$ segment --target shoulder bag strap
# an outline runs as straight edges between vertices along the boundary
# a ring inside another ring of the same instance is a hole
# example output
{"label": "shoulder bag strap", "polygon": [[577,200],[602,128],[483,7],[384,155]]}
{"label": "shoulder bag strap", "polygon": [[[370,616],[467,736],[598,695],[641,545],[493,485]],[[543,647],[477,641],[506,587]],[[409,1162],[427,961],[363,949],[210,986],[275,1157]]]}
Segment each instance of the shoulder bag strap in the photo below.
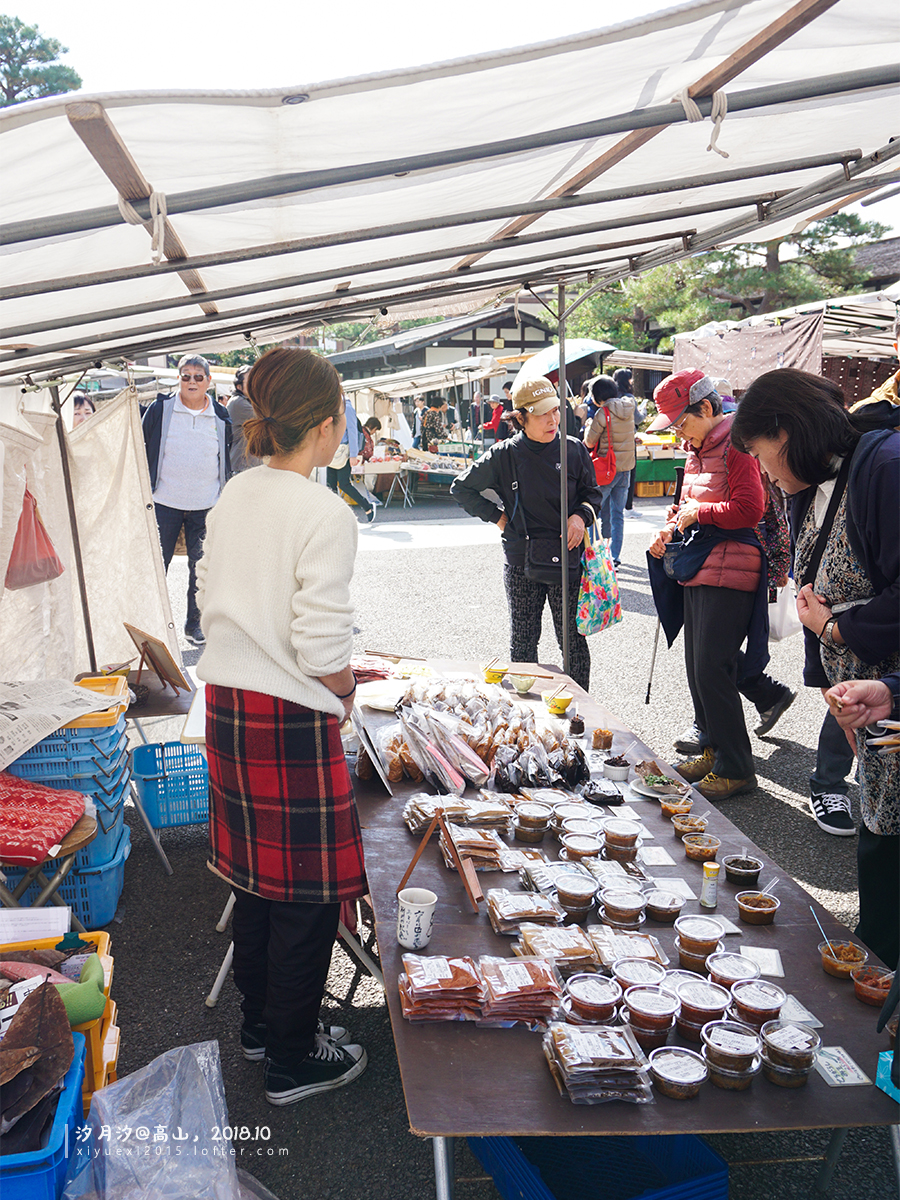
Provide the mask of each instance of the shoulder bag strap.
{"label": "shoulder bag strap", "polygon": [[[837,510],[846,487],[849,474],[852,455],[848,453],[841,466],[831,498],[809,562],[800,583],[801,587],[814,582],[833,526]],[[815,494],[810,499],[810,505],[815,505]]]}

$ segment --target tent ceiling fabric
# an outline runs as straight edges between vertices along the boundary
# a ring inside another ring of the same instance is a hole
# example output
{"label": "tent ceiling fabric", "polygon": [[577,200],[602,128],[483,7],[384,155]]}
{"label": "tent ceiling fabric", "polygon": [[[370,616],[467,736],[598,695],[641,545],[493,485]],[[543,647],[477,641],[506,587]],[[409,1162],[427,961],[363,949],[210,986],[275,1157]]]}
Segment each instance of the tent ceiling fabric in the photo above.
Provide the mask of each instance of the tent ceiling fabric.
{"label": "tent ceiling fabric", "polygon": [[[0,232],[6,244],[0,295],[0,379],[49,373],[98,361],[170,351],[277,340],[324,320],[368,319],[382,309],[405,314],[471,298],[472,308],[531,283],[583,279],[608,281],[756,231],[792,229],[834,202],[897,179],[896,106],[896,0],[867,0],[863,16],[856,0],[709,0],[561,41],[364,78],[253,93],[156,92],[66,96],[0,109],[4,183],[0,200]],[[711,92],[720,85],[733,104],[717,138],[728,162],[707,151],[713,126],[689,124],[673,97],[687,87],[708,114]],[[118,192],[147,215],[150,191],[167,198],[168,212],[158,229],[166,258],[151,266],[150,222],[129,225],[116,210]],[[640,128],[661,106],[676,122]],[[617,130],[587,135],[571,129],[589,122]],[[517,149],[483,150],[512,139],[524,139]]]}

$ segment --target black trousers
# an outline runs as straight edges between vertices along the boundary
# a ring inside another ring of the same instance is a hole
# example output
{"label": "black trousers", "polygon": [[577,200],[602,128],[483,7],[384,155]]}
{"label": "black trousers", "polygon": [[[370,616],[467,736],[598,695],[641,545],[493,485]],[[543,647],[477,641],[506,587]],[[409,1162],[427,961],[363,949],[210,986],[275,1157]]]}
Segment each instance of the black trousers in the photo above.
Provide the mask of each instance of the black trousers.
{"label": "black trousers", "polygon": [[234,888],[235,904],[232,921],[234,982],[242,994],[242,1008],[245,1024],[265,1024],[266,1057],[281,1067],[296,1066],[314,1047],[316,1030],[340,914],[340,903],[320,904],[271,901]]}
{"label": "black trousers", "polygon": [[[536,662],[542,626],[542,617],[545,601],[549,603],[558,643],[561,650],[563,631],[562,584],[546,584],[534,582],[526,578],[524,568],[504,563],[504,581],[510,617],[510,657],[512,662]],[[569,587],[567,623],[569,644],[570,675],[585,691],[589,690],[591,661],[586,638],[578,632],[576,625],[580,579],[576,579]]]}
{"label": "black trousers", "polygon": [[857,855],[858,863],[858,887],[860,906],[860,920],[855,931],[861,939],[891,969],[897,968],[900,955],[900,835],[878,835],[860,824]]}
{"label": "black trousers", "polygon": [[353,484],[351,478],[351,467],[349,461],[339,469],[328,467],[326,471],[326,480],[328,488],[337,493],[339,484],[341,490],[358,504],[364,512],[368,514],[372,507],[371,502],[359,492]]}
{"label": "black trousers", "polygon": [[172,558],[180,531],[184,527],[189,569],[186,624],[199,622],[200,614],[196,599],[196,565],[202,556],[203,543],[206,532],[206,519],[208,510],[183,510],[171,508],[158,503],[154,505],[164,565],[167,572]]}
{"label": "black trousers", "polygon": [[753,774],[753,759],[738,686],[738,652],[747,635],[755,594],[727,588],[701,585],[684,588],[684,628],[686,671],[694,707],[695,720],[701,732],[700,745],[712,747],[715,752],[715,774],[726,778],[743,779]]}

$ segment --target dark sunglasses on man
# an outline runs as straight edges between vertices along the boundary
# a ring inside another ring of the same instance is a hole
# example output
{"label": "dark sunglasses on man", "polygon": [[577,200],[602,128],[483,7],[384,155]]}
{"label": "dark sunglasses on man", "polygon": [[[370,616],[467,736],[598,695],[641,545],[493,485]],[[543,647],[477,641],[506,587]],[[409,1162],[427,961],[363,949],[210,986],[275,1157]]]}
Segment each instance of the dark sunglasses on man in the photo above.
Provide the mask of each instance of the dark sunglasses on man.
{"label": "dark sunglasses on man", "polygon": [[180,376],[181,381],[187,381],[202,382],[206,380],[207,376],[203,374],[188,374],[182,373]]}

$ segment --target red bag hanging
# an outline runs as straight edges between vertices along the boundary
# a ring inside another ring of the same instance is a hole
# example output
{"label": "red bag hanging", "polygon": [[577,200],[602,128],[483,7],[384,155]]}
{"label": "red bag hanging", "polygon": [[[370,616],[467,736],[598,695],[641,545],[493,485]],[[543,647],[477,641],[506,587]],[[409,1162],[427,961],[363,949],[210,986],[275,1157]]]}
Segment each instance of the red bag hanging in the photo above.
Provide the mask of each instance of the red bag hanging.
{"label": "red bag hanging", "polygon": [[63,573],[64,567],[51,541],[39,514],[35,498],[26,487],[23,500],[23,505],[5,579],[5,587],[10,590],[17,590],[53,580]]}
{"label": "red bag hanging", "polygon": [[606,421],[607,443],[607,451],[604,455],[599,453],[599,441],[594,447],[588,447],[594,467],[597,484],[601,486],[611,483],[616,475],[617,468],[610,427],[610,415],[608,409],[604,409]]}

